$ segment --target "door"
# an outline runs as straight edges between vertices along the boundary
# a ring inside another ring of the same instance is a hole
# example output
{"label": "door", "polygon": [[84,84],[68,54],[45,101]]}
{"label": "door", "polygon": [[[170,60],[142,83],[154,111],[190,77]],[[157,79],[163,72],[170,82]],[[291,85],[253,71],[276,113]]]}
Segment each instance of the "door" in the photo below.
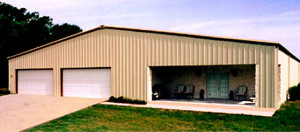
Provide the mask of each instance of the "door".
{"label": "door", "polygon": [[226,73],[208,73],[207,76],[207,97],[210,98],[221,98],[225,99],[229,98],[229,75]]}
{"label": "door", "polygon": [[17,73],[17,93],[20,94],[26,94],[45,95],[53,95],[53,71],[51,70],[18,70]]}
{"label": "door", "polygon": [[72,97],[97,98],[109,98],[110,94],[110,82],[111,84],[110,77],[110,69],[64,69],[63,72],[63,87],[62,85],[63,96]]}

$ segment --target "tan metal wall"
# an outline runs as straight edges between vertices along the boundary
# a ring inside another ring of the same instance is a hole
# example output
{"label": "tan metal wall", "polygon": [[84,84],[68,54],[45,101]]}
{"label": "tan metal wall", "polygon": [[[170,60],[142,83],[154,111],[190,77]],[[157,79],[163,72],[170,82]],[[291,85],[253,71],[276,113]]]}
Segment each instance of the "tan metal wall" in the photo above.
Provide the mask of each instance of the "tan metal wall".
{"label": "tan metal wall", "polygon": [[286,101],[288,88],[290,87],[298,84],[300,80],[300,75],[299,62],[289,56],[283,52],[281,51],[279,51],[278,58],[278,64],[282,65],[281,66],[281,71],[280,75],[281,80],[280,89],[280,100],[279,104],[283,103]]}
{"label": "tan metal wall", "polygon": [[281,82],[279,90],[280,89],[279,93],[280,95],[280,100],[279,105],[285,101],[286,99],[287,90],[289,86],[289,70],[290,72],[289,67],[289,58],[290,60],[289,56],[287,56],[284,52],[280,51],[278,53],[278,65],[279,63],[281,68],[280,77],[281,79],[280,84]]}
{"label": "tan metal wall", "polygon": [[290,73],[289,71],[290,75],[290,86],[293,86],[298,84],[299,83],[298,74],[299,74],[298,67],[298,63],[299,65],[298,61],[297,61],[292,58],[290,58]]}
{"label": "tan metal wall", "polygon": [[60,68],[89,67],[111,67],[111,78],[112,82],[111,87],[111,95],[118,96],[125,96],[131,98],[146,100],[150,99],[150,88],[151,74],[149,66],[174,66],[183,65],[187,66],[192,65],[231,65],[256,64],[257,70],[256,93],[258,97],[257,102],[257,107],[277,107],[277,87],[275,79],[277,59],[274,59],[278,52],[274,46],[269,46],[253,44],[247,44],[235,42],[184,37],[151,33],[147,33],[109,29],[101,29],[60,43],[13,59],[9,60],[9,87],[12,92],[15,92],[15,69],[26,69],[49,68],[53,68],[54,72],[54,92],[55,96],[60,96],[61,81],[60,74]]}

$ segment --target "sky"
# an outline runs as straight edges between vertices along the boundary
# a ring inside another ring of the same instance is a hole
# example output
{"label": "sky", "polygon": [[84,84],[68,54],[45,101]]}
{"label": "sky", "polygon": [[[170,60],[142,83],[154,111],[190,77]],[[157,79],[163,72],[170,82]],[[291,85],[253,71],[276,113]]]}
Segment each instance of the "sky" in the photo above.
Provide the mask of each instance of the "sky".
{"label": "sky", "polygon": [[30,12],[37,11],[42,16],[50,16],[55,24],[69,23],[78,25],[84,30],[91,29],[101,25],[118,26],[137,28],[179,32],[226,37],[260,40],[275,42],[279,42],[300,59],[300,0],[0,0],[19,8],[24,7]]}

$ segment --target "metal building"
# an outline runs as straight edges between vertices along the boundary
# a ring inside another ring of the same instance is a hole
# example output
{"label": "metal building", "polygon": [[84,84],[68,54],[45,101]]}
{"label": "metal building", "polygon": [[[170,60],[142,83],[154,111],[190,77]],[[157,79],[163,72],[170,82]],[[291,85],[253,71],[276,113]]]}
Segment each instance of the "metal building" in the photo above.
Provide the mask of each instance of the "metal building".
{"label": "metal building", "polygon": [[174,97],[176,93],[174,91],[178,85],[192,85],[196,88],[193,93],[194,98],[199,98],[199,92],[204,89],[206,98],[217,98],[228,99],[229,92],[235,90],[238,86],[243,85],[248,86],[247,98],[255,94],[257,107],[278,107],[281,103],[285,101],[288,87],[297,84],[300,80],[300,60],[280,44],[275,42],[270,42],[218,37],[190,34],[119,27],[107,26],[101,26],[96,28],[69,36],[9,57],[9,88],[12,93],[23,94],[35,94],[61,96],[99,98],[107,98],[110,96],[122,96],[130,98],[151,101],[152,97],[153,85],[162,84],[167,88],[169,97]]}

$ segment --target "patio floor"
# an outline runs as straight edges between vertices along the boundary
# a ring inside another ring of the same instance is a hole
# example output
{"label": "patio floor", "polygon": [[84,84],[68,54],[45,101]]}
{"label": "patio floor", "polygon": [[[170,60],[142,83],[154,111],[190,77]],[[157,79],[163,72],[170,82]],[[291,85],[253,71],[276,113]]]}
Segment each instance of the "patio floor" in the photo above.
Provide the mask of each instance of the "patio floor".
{"label": "patio floor", "polygon": [[206,103],[213,104],[218,104],[238,106],[248,106],[255,107],[255,103],[251,101],[240,101],[224,99],[161,99],[157,100],[152,101],[154,102],[158,101],[170,102],[168,101],[175,102],[173,101],[180,102],[192,103],[203,104],[208,104]]}
{"label": "patio floor", "polygon": [[102,102],[99,104],[112,105],[126,106],[139,107],[155,108],[172,109],[179,110],[192,111],[207,112],[216,113],[237,114],[241,114],[259,116],[266,116],[270,117],[274,114],[277,109],[275,108],[257,108],[252,105],[246,105],[232,104],[212,103],[205,103],[198,100],[199,101],[194,102],[188,101],[190,102],[182,101],[171,101],[169,100],[165,101],[162,100],[158,101],[151,101],[146,104],[148,105],[140,105],[130,104],[118,103],[106,102]]}

